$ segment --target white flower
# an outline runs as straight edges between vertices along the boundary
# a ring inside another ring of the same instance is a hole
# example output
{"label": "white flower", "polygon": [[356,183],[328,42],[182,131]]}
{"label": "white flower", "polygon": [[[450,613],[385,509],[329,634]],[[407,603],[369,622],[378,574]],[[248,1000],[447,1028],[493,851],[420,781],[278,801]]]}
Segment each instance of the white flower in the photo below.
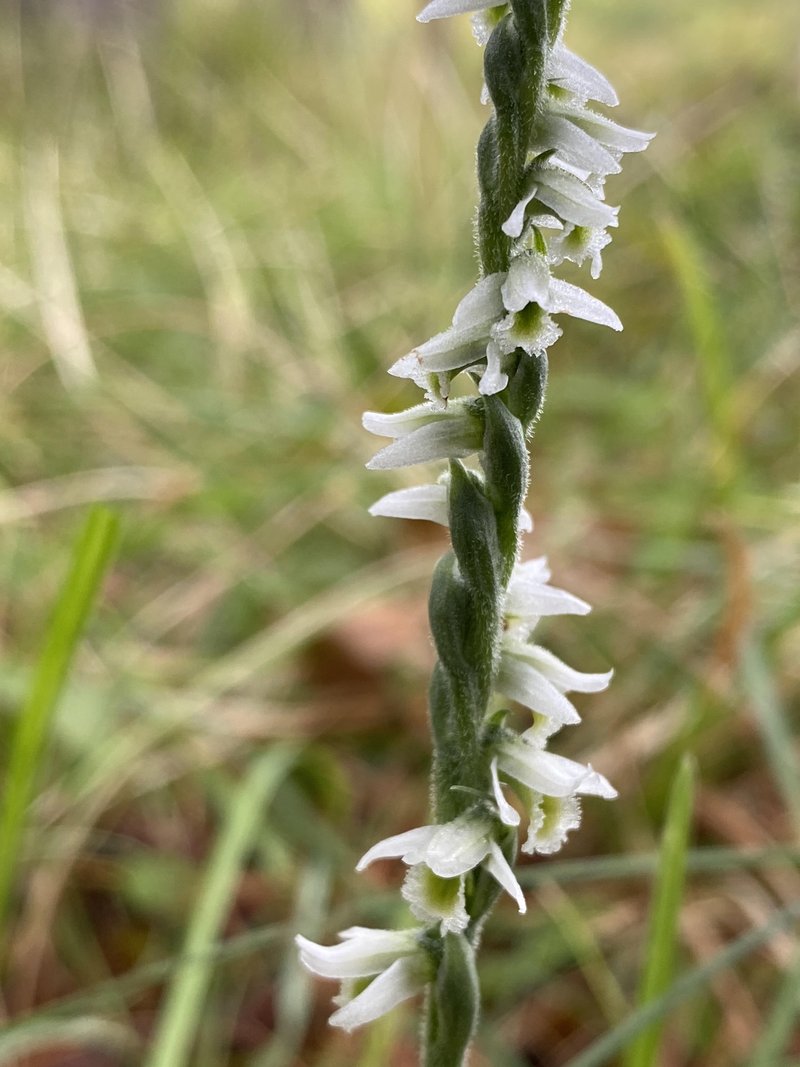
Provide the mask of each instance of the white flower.
{"label": "white flower", "polygon": [[[437,483],[412,487],[388,493],[369,508],[369,513],[374,516],[389,517],[430,521],[446,527],[449,526],[449,507],[448,503],[449,483],[449,474],[443,474]],[[529,533],[533,528],[532,518],[527,510],[521,509],[518,528],[520,533]]]}
{"label": "white flower", "polygon": [[[479,389],[482,394],[491,395],[504,389],[509,380],[502,361],[518,347],[530,354],[543,351],[557,340],[562,332],[549,315],[566,314],[621,330],[622,324],[612,309],[578,287],[551,276],[547,256],[542,252],[524,251],[513,256],[508,272],[495,273],[480,280],[457,307],[451,327],[418,347],[390,367],[390,374],[411,379],[427,391],[430,398],[447,397],[450,377],[463,370],[481,371]],[[371,424],[366,428],[378,433],[391,432],[399,437],[400,415],[396,426],[385,421],[379,428],[371,414]],[[440,406],[431,402],[407,413],[423,412],[426,423],[441,413]],[[435,432],[427,429],[426,434],[432,438]]]}
{"label": "white flower", "polygon": [[590,605],[576,596],[549,584],[551,575],[545,556],[528,561],[517,563],[512,572],[506,595],[504,610],[510,634],[517,637],[527,637],[534,628],[540,617],[567,614],[585,615],[591,611]]}
{"label": "white flower", "polygon": [[[615,227],[618,223],[618,209],[605,204],[601,197],[580,177],[563,166],[557,166],[547,162],[537,166],[531,173],[525,193],[503,226],[504,233],[516,239],[522,234],[527,206],[535,200],[551,210],[564,222],[587,227]],[[532,217],[529,224],[542,226],[542,215]],[[551,217],[545,215],[543,219],[547,220]],[[563,227],[559,221],[559,229]]]}
{"label": "white flower", "polygon": [[595,771],[591,767],[544,750],[545,736],[535,727],[515,739],[502,741],[498,746],[492,769],[496,792],[503,799],[498,774],[498,770],[513,780],[514,788],[528,804],[530,822],[528,836],[522,851],[548,853],[557,851],[563,843],[569,831],[577,827],[580,818],[579,795],[593,795],[608,799],[616,797],[617,793],[604,776]]}
{"label": "white flower", "polygon": [[402,893],[409,902],[414,915],[424,921],[441,921],[444,930],[458,931],[466,928],[469,918],[464,905],[463,880],[467,873],[482,864],[515,901],[521,913],[525,912],[526,904],[520,887],[508,862],[493,837],[493,827],[490,819],[478,813],[469,812],[448,823],[421,827],[386,839],[373,846],[360,860],[356,868],[359,872],[377,859],[401,858],[410,868]]}
{"label": "white flower", "polygon": [[[391,931],[353,927],[340,933],[341,945],[320,946],[299,935],[295,938],[302,964],[311,972],[322,977],[339,979],[343,982],[341,993],[334,1001],[340,1007],[329,1020],[332,1025],[350,1031],[381,1016],[403,1001],[422,991],[430,977],[430,963],[419,942],[421,930]],[[364,986],[364,978],[372,980]]]}
{"label": "white flower", "polygon": [[505,633],[501,645],[501,657],[496,683],[497,690],[506,697],[551,720],[554,729],[564,725],[573,725],[580,722],[580,716],[572,703],[564,694],[568,692],[599,692],[608,687],[613,673],[583,673],[569,667],[547,650],[520,640],[512,633]]}
{"label": "white flower", "polygon": [[377,453],[367,465],[368,469],[390,469],[443,458],[463,458],[479,450],[482,446],[483,430],[482,420],[468,400],[457,400],[444,409],[430,403],[424,403],[405,411],[393,414],[366,412],[361,419],[365,429],[376,435],[396,438],[394,442]]}
{"label": "white flower", "polygon": [[593,279],[599,278],[602,268],[602,251],[611,242],[611,238],[605,229],[601,228],[571,225],[553,238],[548,247],[548,262],[556,267],[566,259],[580,266],[589,258],[591,264],[590,272]]}
{"label": "white flower", "polygon": [[549,81],[566,90],[583,103],[591,99],[610,106],[616,106],[619,102],[616,92],[608,80],[598,71],[584,60],[568,50],[563,44],[557,43],[549,55],[546,71],[546,76]]}
{"label": "white flower", "polygon": [[[489,351],[495,328],[505,313],[501,290],[506,278],[505,273],[496,273],[482,278],[460,302],[454,314],[451,327],[416,348],[389,368],[389,373],[398,377],[410,378],[433,398],[447,396],[450,378],[456,373],[484,361],[488,361],[487,371],[490,377],[499,381],[499,363],[503,355],[509,354],[495,346]],[[504,375],[500,389],[508,382]]]}
{"label": "white flower", "polygon": [[505,6],[505,0],[431,0],[416,18],[423,23],[438,19],[466,13],[482,11],[489,8]]}
{"label": "white flower", "polygon": [[503,347],[510,349],[520,347],[530,354],[542,350],[557,339],[561,332],[552,320],[551,315],[565,314],[622,331],[622,323],[612,309],[579,287],[550,275],[547,258],[543,253],[530,251],[513,256],[502,290],[505,306],[511,313],[496,329],[496,336],[504,336]]}

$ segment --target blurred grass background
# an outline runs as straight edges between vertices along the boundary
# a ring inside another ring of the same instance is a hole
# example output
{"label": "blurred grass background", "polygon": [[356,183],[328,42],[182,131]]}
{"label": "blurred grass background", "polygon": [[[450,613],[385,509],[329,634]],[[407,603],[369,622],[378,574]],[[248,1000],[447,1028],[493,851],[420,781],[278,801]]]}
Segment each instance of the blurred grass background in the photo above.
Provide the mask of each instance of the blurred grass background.
{"label": "blurred grass background", "polygon": [[[384,865],[357,879],[353,862],[376,839],[420,823],[426,806],[426,581],[444,542],[440,530],[367,517],[369,502],[419,475],[365,473],[375,443],[359,428],[360,411],[416,403],[416,390],[385,375],[389,362],[444,325],[472,279],[473,147],[481,126],[480,59],[466,21],[420,28],[412,2],[199,0],[139,5],[6,0],[0,7],[0,277],[2,666],[0,688],[5,812],[12,801],[15,724],[30,698],[75,539],[90,504],[106,503],[121,519],[121,540],[43,745],[29,748],[23,784],[31,799],[20,842],[0,857],[12,893],[2,935],[0,1063],[30,1067],[406,1066],[415,1062],[415,1008],[400,1010],[352,1038],[325,1028],[333,989],[298,972],[290,940],[296,929],[325,941],[349,923],[389,925],[401,919],[398,869]],[[568,42],[612,77],[622,100],[620,121],[659,132],[647,155],[630,159],[608,195],[625,209],[597,291],[625,320],[622,336],[574,322],[553,354],[549,402],[534,443],[532,554],[549,553],[556,581],[597,605],[588,620],[552,622],[546,642],[582,670],[617,668],[613,688],[584,702],[582,730],[559,739],[559,751],[594,762],[621,790],[613,806],[587,802],[583,829],[556,860],[526,866],[531,908],[524,922],[504,903],[491,921],[481,961],[486,1003],[475,1067],[612,1063],[627,1043],[626,1067],[784,1067],[800,1061],[800,956],[792,920],[800,891],[800,781],[796,737],[800,652],[798,414],[800,175],[797,11],[786,1],[597,0],[573,5]],[[666,992],[669,1011],[655,1054],[623,1029],[640,999]],[[667,865],[656,859],[671,791]]]}

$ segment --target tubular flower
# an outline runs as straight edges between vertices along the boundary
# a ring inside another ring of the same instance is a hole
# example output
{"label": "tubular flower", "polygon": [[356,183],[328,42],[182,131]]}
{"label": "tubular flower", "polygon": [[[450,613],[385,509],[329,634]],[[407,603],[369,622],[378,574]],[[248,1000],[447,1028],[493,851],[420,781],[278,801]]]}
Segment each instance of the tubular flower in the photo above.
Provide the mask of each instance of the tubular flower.
{"label": "tubular flower", "polygon": [[422,991],[430,977],[430,962],[420,943],[421,929],[398,931],[354,927],[340,932],[341,945],[321,946],[299,935],[295,939],[303,966],[312,973],[322,977],[337,979],[342,982],[341,992],[334,1000],[339,1009],[330,1017],[330,1024],[350,1031],[381,1016],[403,1001]]}

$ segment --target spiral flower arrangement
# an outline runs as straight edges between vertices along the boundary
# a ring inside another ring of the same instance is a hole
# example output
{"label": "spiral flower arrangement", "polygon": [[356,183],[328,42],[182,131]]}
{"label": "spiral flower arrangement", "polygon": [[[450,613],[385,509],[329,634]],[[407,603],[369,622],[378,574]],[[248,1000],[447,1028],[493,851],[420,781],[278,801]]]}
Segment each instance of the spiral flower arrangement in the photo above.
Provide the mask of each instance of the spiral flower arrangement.
{"label": "spiral flower arrangement", "polygon": [[[546,559],[520,562],[522,537],[532,526],[524,505],[529,479],[528,442],[541,412],[547,379],[548,350],[561,336],[560,316],[567,315],[621,330],[615,312],[586,291],[552,274],[564,261],[588,265],[595,279],[619,211],[604,201],[605,178],[619,172],[622,154],[645,149],[651,135],[621,127],[590,104],[616,105],[615,90],[601,74],[562,43],[566,0],[433,0],[418,17],[423,22],[472,11],[475,36],[484,49],[485,99],[493,108],[476,150],[480,195],[477,234],[482,277],[456,308],[450,326],[393,364],[390,374],[410,379],[425,392],[424,402],[396,414],[366,413],[364,428],[391,441],[367,465],[376,470],[444,460],[449,465],[436,482],[387,494],[371,508],[371,514],[433,521],[449,527],[451,548],[434,569],[428,612],[437,655],[429,692],[433,754],[431,823],[379,842],[363,856],[357,868],[397,856],[409,867],[401,891],[419,925],[399,931],[352,928],[341,932],[339,945],[325,947],[297,937],[301,961],[311,972],[343,983],[331,1024],[351,1031],[422,991],[426,996],[421,1058],[428,1067],[461,1067],[465,1062],[481,1008],[475,961],[484,922],[504,890],[524,913],[526,902],[514,872],[522,808],[528,821],[524,852],[553,854],[580,822],[580,796],[615,797],[615,790],[599,772],[548,750],[549,741],[560,728],[581,721],[568,693],[603,691],[612,675],[579,673],[535,642],[534,631],[541,616],[588,613],[586,601],[552,585]],[[449,398],[451,382],[464,373],[474,382],[476,396]],[[528,710],[530,724],[521,733],[509,726],[509,701]]]}

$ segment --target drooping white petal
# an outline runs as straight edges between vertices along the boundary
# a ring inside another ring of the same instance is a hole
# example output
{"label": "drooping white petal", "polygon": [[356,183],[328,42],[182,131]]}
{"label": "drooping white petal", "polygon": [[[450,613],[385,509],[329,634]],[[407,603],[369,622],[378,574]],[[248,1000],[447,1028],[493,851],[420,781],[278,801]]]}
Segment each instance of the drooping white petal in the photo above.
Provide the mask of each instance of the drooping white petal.
{"label": "drooping white petal", "polygon": [[526,902],[520,886],[508,862],[496,842],[490,841],[490,852],[486,864],[487,869],[498,882],[515,901],[521,914],[525,913],[527,909]]}
{"label": "drooping white petal", "polygon": [[426,976],[419,960],[414,958],[403,958],[396,961],[377,977],[357,996],[345,1004],[330,1017],[329,1021],[331,1025],[350,1031],[380,1017],[405,1000],[414,996],[424,988]]}
{"label": "drooping white petal", "polygon": [[449,523],[448,508],[448,490],[446,484],[437,483],[428,485],[416,486],[386,494],[369,508],[369,513],[375,516],[422,520],[427,520],[446,527]]}
{"label": "drooping white petal", "polygon": [[518,312],[531,303],[537,303],[544,306],[547,300],[550,282],[550,272],[546,256],[540,253],[527,252],[512,257],[508,273],[502,288],[502,298],[506,309],[511,312]]}
{"label": "drooping white petal", "polygon": [[616,153],[610,151],[584,130],[563,116],[550,112],[538,128],[539,144],[535,147],[541,151],[555,149],[558,155],[558,159],[592,174],[603,175],[620,173],[621,169]]}
{"label": "drooping white petal", "polygon": [[508,236],[516,239],[522,234],[524,227],[526,210],[528,205],[536,196],[537,187],[534,183],[517,204],[509,216],[502,225],[503,232]]}
{"label": "drooping white petal", "polygon": [[465,888],[463,875],[445,879],[437,875],[424,864],[409,867],[401,890],[403,898],[408,902],[413,915],[424,923],[440,922],[442,932],[461,932],[469,925],[469,917],[465,903]]}
{"label": "drooping white petal", "polygon": [[620,332],[623,328],[621,321],[612,309],[577,286],[559,279],[552,278],[548,298],[547,310],[552,314],[564,313],[591,322],[607,326]]}
{"label": "drooping white petal", "polygon": [[503,650],[496,685],[498,690],[508,698],[544,715],[563,725],[572,725],[581,721],[578,713],[570,701],[547,679],[531,665]]}
{"label": "drooping white petal", "polygon": [[491,762],[491,773],[493,792],[495,801],[501,821],[506,825],[511,826],[515,826],[519,825],[520,819],[519,814],[508,802],[503,793],[499,778],[497,766],[497,756]]}
{"label": "drooping white petal", "polygon": [[413,829],[397,835],[392,836],[377,843],[364,854],[356,866],[356,871],[362,871],[374,861],[387,858],[402,858],[407,864],[416,864],[424,861],[429,845],[440,829],[439,825],[433,825]]}
{"label": "drooping white petal", "polygon": [[482,395],[493,395],[503,390],[508,385],[508,375],[502,371],[502,351],[494,340],[489,340],[486,349],[486,368],[481,377],[479,384],[479,390]]}
{"label": "drooping white petal", "polygon": [[534,793],[531,806],[529,827],[527,839],[522,847],[522,851],[531,854],[552,854],[560,849],[565,842],[569,833],[580,825],[581,810],[579,798],[572,796],[560,798],[547,797]]}
{"label": "drooping white petal", "polygon": [[602,673],[584,673],[570,667],[548,650],[540,646],[532,645],[506,637],[504,645],[505,648],[521,659],[530,664],[554,684],[562,692],[599,692],[607,689],[613,675],[613,671]]}
{"label": "drooping white petal", "polygon": [[526,508],[521,508],[518,523],[518,531],[523,534],[532,532],[534,527],[533,519],[530,513]]}
{"label": "drooping white petal", "polygon": [[505,0],[477,0],[432,0],[417,16],[417,20],[423,23],[438,19],[487,9],[504,5]]}
{"label": "drooping white petal", "polygon": [[343,943],[331,946],[318,945],[299,935],[295,938],[302,964],[313,973],[326,978],[344,979],[370,976],[378,973],[386,968],[400,956],[416,951],[416,931],[396,931],[362,928],[352,928],[339,935]]}
{"label": "drooping white petal", "polygon": [[442,372],[460,368],[480,357],[490,334],[491,325],[482,325],[459,329],[452,327],[434,337],[398,360],[388,370],[392,376],[417,380],[421,374]]}
{"label": "drooping white petal", "polygon": [[604,75],[580,57],[570,51],[559,42],[552,50],[549,57],[546,76],[583,100],[591,99],[610,106],[616,106],[619,102],[616,92]]}
{"label": "drooping white petal", "polygon": [[482,430],[479,420],[463,416],[458,419],[447,419],[423,426],[409,434],[400,438],[377,453],[366,465],[368,469],[393,469],[429,461],[450,458],[465,458],[482,448]]}

